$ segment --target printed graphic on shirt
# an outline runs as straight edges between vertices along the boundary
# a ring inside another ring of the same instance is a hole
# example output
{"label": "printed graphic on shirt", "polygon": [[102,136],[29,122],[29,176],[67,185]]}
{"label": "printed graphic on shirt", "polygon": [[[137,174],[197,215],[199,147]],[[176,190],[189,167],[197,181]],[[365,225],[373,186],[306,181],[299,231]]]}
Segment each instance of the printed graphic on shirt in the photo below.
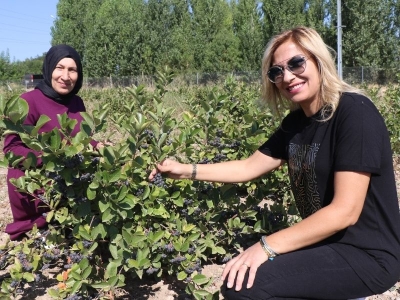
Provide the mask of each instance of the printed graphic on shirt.
{"label": "printed graphic on shirt", "polygon": [[290,180],[298,211],[303,219],[314,213],[321,208],[320,196],[318,192],[315,168],[316,157],[320,144],[300,145],[290,143],[289,146],[289,156],[288,163]]}

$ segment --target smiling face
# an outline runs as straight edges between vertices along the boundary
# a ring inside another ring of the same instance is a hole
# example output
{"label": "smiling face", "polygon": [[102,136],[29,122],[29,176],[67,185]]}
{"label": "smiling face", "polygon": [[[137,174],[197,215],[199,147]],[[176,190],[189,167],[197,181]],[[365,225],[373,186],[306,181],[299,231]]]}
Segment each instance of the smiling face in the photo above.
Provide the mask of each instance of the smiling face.
{"label": "smiling face", "polygon": [[[294,103],[299,105],[307,116],[313,116],[321,107],[319,96],[320,86],[320,75],[317,66],[312,57],[297,45],[293,42],[289,40],[278,47],[274,53],[273,57],[272,66],[277,65],[284,68],[284,74],[281,82],[275,84],[283,96]],[[286,67],[288,62],[295,56],[300,56],[307,57],[307,59],[304,71],[300,74],[296,75],[289,71]]]}
{"label": "smiling face", "polygon": [[75,62],[72,58],[62,58],[57,64],[52,74],[52,79],[51,83],[53,88],[58,94],[63,95],[67,95],[73,90],[76,83],[78,79],[78,75],[77,66]]}

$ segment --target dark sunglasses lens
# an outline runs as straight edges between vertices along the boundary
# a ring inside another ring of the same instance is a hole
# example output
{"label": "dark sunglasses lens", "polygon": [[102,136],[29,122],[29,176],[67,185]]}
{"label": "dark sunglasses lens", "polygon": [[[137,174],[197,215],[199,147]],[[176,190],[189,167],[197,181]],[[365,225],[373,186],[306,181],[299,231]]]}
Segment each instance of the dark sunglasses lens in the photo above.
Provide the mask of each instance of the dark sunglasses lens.
{"label": "dark sunglasses lens", "polygon": [[300,56],[295,56],[297,57],[293,57],[288,63],[288,65],[287,65],[290,71],[295,74],[300,74],[304,72],[305,68],[305,64],[306,60],[305,58]]}
{"label": "dark sunglasses lens", "polygon": [[275,66],[276,67],[271,67],[268,72],[268,76],[269,78],[272,82],[276,82],[277,78],[278,78],[283,75],[283,71],[282,68]]}

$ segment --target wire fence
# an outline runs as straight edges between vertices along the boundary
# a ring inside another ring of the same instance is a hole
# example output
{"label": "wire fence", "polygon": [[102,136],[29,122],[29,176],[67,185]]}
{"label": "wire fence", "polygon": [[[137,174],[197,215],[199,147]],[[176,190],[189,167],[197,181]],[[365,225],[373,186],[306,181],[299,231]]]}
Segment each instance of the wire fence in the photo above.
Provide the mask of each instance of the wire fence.
{"label": "wire fence", "polygon": [[[361,84],[372,84],[381,85],[396,84],[400,83],[400,69],[391,69],[393,70],[365,67],[345,67],[341,70],[343,71],[343,78],[347,83],[356,85]],[[236,80],[241,82],[256,83],[261,81],[261,72],[232,72],[230,73],[202,73],[184,74],[176,76],[171,84],[178,87],[184,85],[203,85],[218,84],[224,82],[228,77],[232,77]],[[96,78],[85,78],[84,82],[84,86],[89,87],[100,87],[104,88],[109,87],[125,87],[135,85],[155,86],[155,77],[153,76],[140,75],[142,76],[120,77]]]}
{"label": "wire fence", "polygon": [[[400,83],[400,69],[383,69],[368,67],[342,67],[343,79],[350,84],[356,85],[361,84],[383,85],[396,84]],[[229,77],[233,77],[236,81],[251,83],[256,83],[261,81],[261,72],[231,72],[229,73],[203,73],[183,74],[175,76],[171,85],[177,87],[184,85],[203,85],[218,84],[223,82]],[[143,85],[151,87],[155,85],[155,77],[147,75],[137,75],[139,76],[119,77],[113,76],[101,78],[89,78],[85,77],[83,83],[83,87],[88,88],[101,88],[124,87]],[[17,85],[22,85],[27,88],[24,80],[11,80],[7,81],[0,81],[0,85],[9,89]]]}

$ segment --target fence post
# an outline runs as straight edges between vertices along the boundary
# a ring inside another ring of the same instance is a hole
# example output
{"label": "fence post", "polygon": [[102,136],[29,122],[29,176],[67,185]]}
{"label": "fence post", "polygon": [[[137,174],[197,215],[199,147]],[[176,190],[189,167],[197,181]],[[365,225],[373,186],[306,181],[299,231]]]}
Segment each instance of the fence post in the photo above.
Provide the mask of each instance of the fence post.
{"label": "fence post", "polygon": [[363,73],[364,69],[362,65],[361,67],[361,84],[363,84],[364,78],[364,71]]}

